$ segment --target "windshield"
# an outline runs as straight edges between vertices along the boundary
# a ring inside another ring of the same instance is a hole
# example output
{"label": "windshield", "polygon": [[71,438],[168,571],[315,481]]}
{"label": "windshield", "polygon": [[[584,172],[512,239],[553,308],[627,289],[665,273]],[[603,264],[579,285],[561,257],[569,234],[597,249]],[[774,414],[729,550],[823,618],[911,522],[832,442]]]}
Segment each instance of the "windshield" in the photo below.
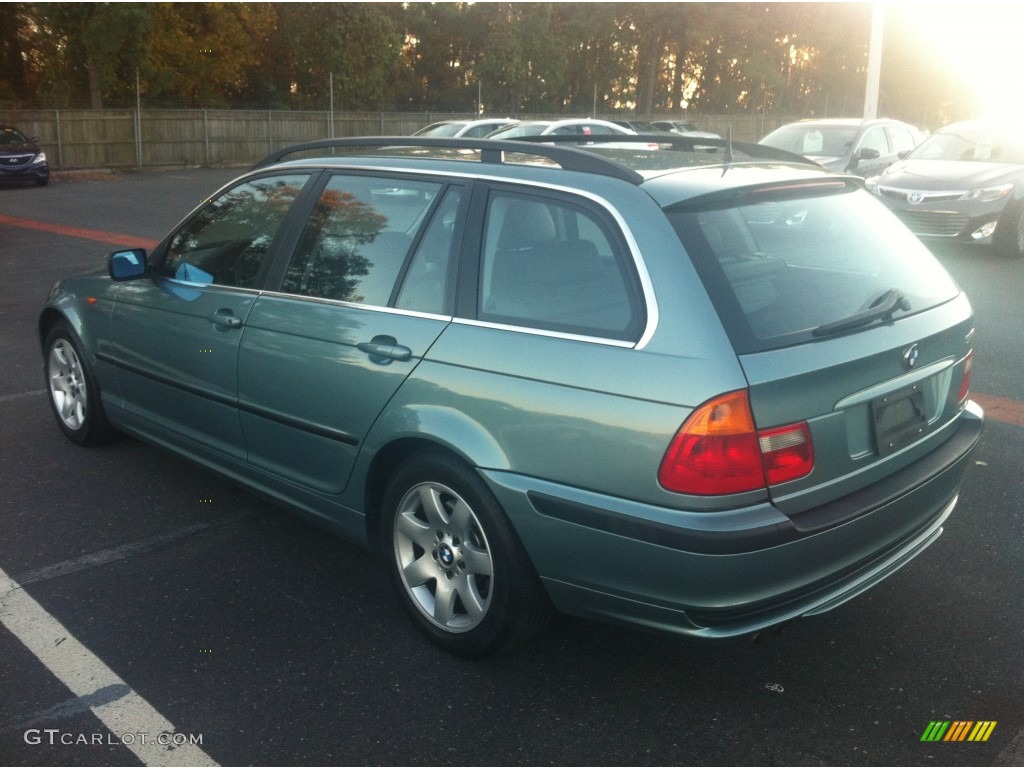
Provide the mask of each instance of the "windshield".
{"label": "windshield", "polygon": [[9,129],[5,128],[0,133],[0,143],[9,144],[22,144],[29,143],[28,139],[20,132],[14,129]]}
{"label": "windshield", "polygon": [[415,136],[444,137],[454,137],[459,130],[463,128],[466,124],[457,122],[455,123],[441,123],[433,124],[414,133]]}
{"label": "windshield", "polygon": [[519,137],[528,136],[542,135],[547,128],[552,124],[549,123],[531,123],[510,126],[506,128],[502,128],[489,135],[490,138],[510,139]]}
{"label": "windshield", "polygon": [[691,205],[666,212],[708,289],[737,351],[743,353],[783,347],[838,333],[851,332],[877,321],[886,322],[936,306],[957,296],[958,288],[924,245],[880,203],[863,190],[840,182],[813,182],[798,188],[752,190],[707,208]]}
{"label": "windshield", "polygon": [[759,143],[805,156],[828,157],[842,157],[850,152],[858,130],[856,126],[837,126],[803,125],[798,124],[781,127],[762,139]]}
{"label": "windshield", "polygon": [[907,157],[914,159],[929,160],[973,162],[990,162],[1024,164],[1024,138],[1018,135],[977,125],[962,124],[948,127],[932,135]]}

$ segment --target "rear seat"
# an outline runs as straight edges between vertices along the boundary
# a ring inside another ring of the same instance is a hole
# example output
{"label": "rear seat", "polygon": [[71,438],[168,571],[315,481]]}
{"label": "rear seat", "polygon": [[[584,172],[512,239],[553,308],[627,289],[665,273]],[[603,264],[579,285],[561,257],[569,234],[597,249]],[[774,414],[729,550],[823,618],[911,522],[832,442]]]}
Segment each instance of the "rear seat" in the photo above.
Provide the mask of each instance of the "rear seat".
{"label": "rear seat", "polygon": [[556,240],[554,225],[548,207],[537,203],[518,201],[509,206],[491,269],[489,290],[485,290],[485,312],[509,320],[524,320],[569,329],[622,330],[630,322],[630,305],[621,277],[613,263],[603,264],[594,243],[588,240]]}

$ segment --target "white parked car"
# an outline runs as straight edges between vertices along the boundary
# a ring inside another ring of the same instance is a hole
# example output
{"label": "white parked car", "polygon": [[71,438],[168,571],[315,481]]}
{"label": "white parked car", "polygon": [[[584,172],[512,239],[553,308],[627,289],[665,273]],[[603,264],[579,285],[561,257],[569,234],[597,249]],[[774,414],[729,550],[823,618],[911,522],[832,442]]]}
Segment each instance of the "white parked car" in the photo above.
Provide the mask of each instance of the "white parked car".
{"label": "white parked car", "polygon": [[413,136],[445,138],[481,138],[500,128],[518,123],[520,121],[510,118],[485,118],[472,120],[446,120],[433,123],[415,132]]}

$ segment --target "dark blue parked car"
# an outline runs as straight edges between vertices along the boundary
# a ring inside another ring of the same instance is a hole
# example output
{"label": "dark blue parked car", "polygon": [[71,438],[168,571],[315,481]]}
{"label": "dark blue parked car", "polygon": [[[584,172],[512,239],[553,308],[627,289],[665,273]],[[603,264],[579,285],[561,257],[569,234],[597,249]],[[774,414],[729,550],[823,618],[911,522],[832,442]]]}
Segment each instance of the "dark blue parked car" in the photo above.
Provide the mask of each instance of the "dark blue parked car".
{"label": "dark blue parked car", "polygon": [[3,125],[0,128],[0,180],[34,181],[37,185],[46,185],[49,180],[49,168],[46,156],[37,143],[38,139],[26,137],[23,133],[11,126]]}

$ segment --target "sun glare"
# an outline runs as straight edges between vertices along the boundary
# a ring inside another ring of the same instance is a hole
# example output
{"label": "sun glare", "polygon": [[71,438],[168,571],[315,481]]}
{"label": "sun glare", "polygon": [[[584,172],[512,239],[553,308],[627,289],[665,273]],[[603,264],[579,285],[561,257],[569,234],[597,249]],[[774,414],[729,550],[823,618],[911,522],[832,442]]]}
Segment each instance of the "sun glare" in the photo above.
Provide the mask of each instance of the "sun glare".
{"label": "sun glare", "polygon": [[1017,2],[1001,4],[978,4],[960,2],[931,4],[918,3],[898,4],[896,10],[908,14],[921,33],[921,41],[928,50],[927,55],[942,56],[961,76],[963,81],[974,93],[980,106],[979,117],[1024,121],[1024,100],[1020,98],[1021,86],[1020,50],[1024,42],[1024,4]]}

